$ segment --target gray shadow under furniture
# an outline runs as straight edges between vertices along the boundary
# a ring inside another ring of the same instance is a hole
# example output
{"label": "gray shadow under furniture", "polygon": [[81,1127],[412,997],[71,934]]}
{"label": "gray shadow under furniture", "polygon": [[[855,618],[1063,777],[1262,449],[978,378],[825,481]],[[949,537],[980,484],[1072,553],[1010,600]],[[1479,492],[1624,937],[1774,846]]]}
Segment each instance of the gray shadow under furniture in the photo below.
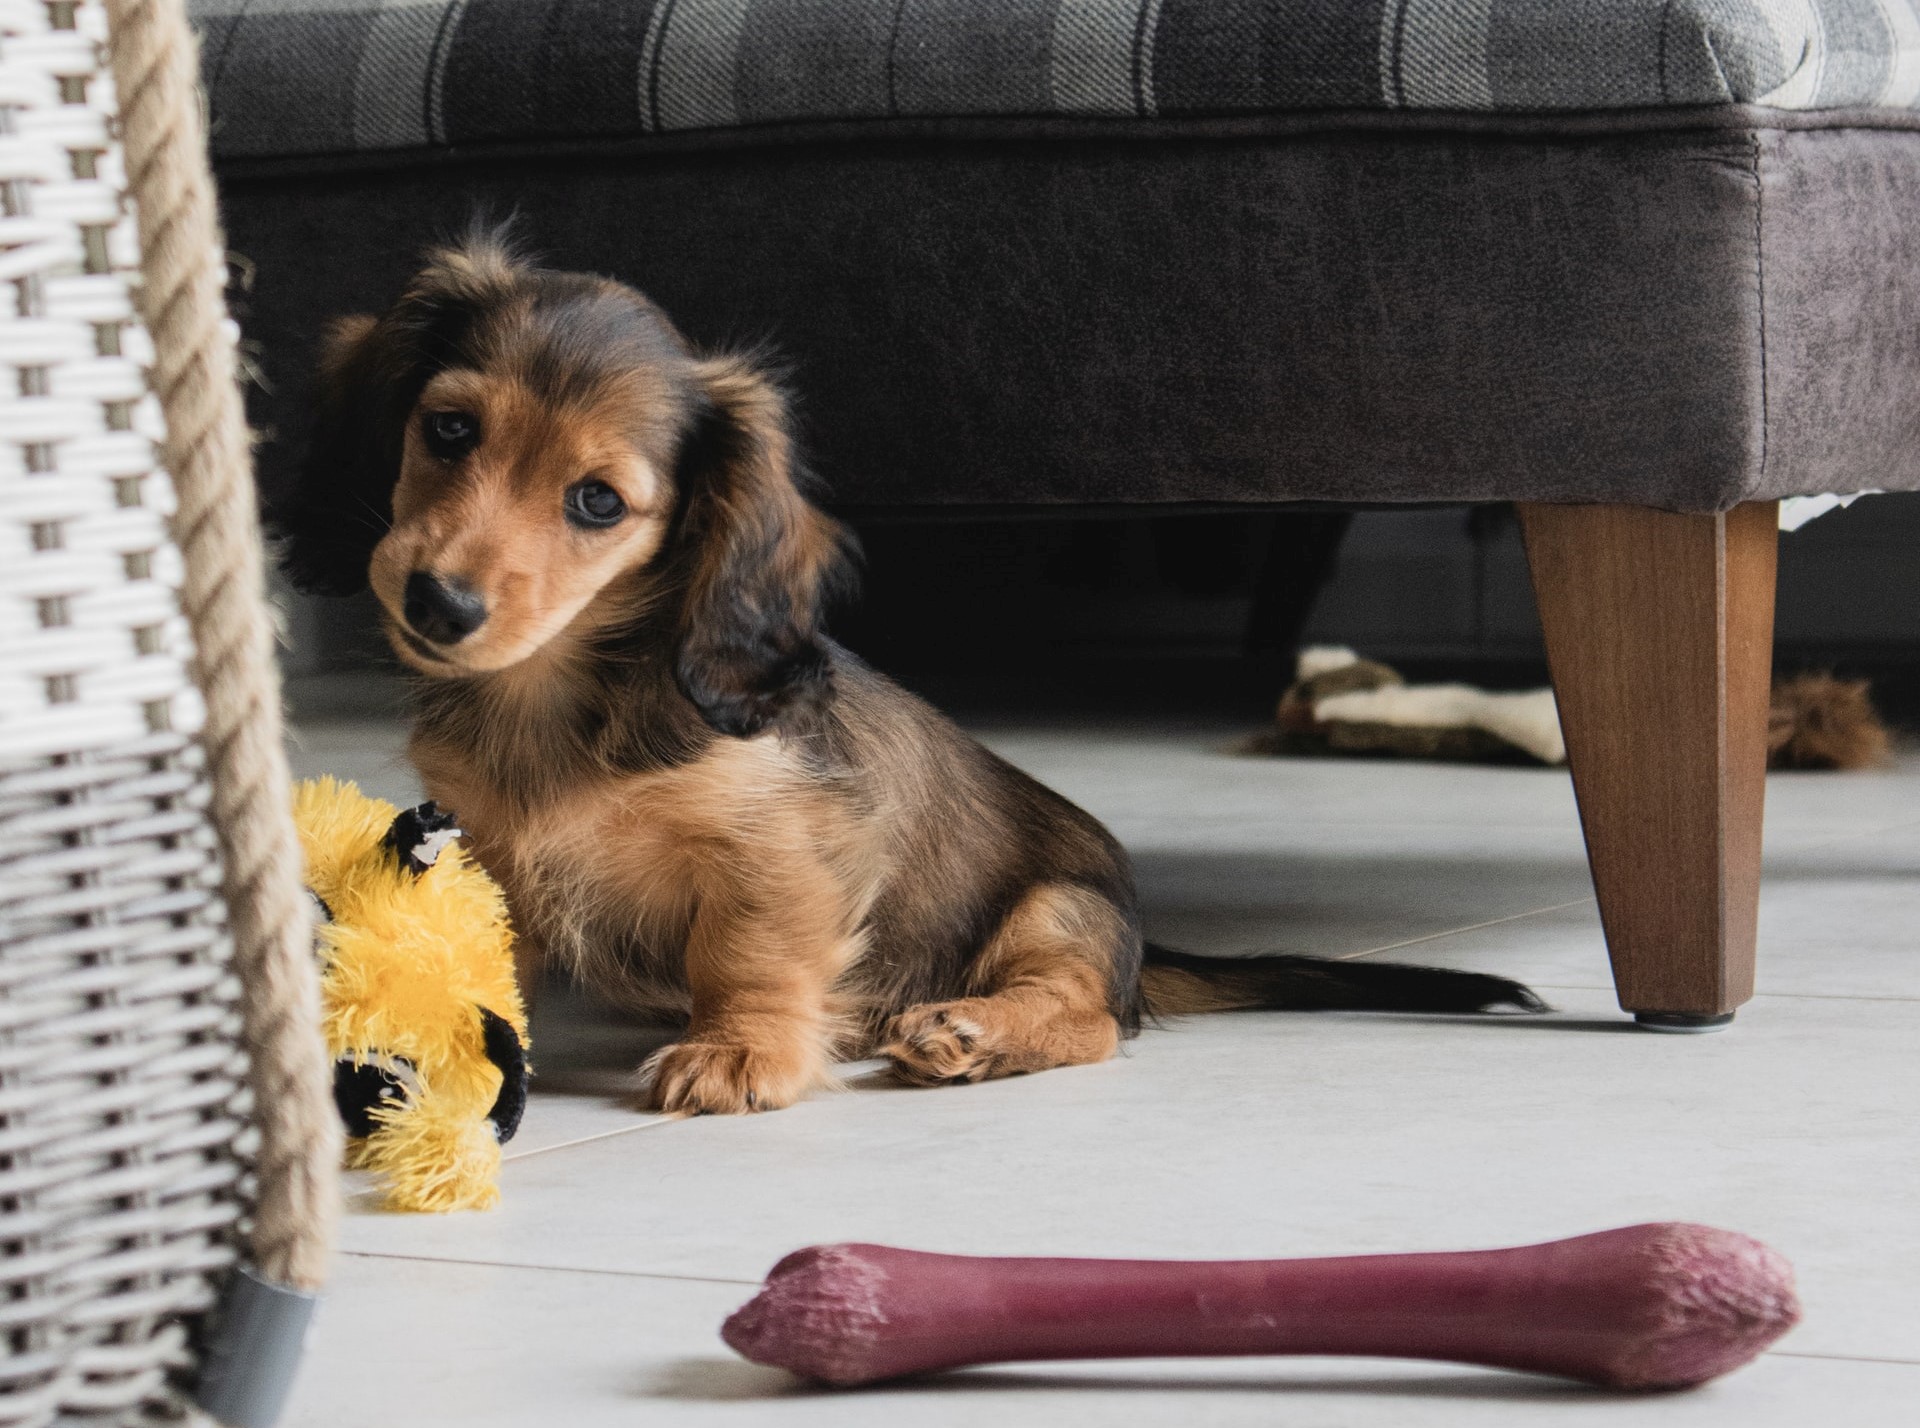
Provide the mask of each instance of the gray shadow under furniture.
{"label": "gray shadow under furniture", "polygon": [[296,456],[311,353],[323,318],[389,301],[426,240],[458,231],[476,208],[516,213],[527,241],[556,265],[610,272],[647,290],[702,345],[773,343],[791,366],[809,448],[836,504],[855,509],[1231,508],[1289,503],[1519,502],[1621,1005],[1656,1026],[1716,1026],[1752,994],[1777,498],[1920,483],[1920,117],[1920,59],[1880,7],[1729,0],[1496,0],[1456,7],[1390,0],[632,0],[468,0],[426,24],[366,0],[205,0],[200,18],[231,243],[255,273],[245,322],[268,377],[266,479]]}

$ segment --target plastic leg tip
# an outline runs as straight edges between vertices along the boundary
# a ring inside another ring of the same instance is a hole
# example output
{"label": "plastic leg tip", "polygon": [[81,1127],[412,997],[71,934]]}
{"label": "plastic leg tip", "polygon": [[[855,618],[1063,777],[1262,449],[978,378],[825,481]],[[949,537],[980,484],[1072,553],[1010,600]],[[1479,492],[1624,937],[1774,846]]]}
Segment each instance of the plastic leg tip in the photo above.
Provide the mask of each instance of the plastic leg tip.
{"label": "plastic leg tip", "polygon": [[317,1296],[263,1279],[243,1265],[234,1272],[223,1293],[203,1356],[201,1375],[193,1396],[200,1409],[225,1428],[273,1428],[285,1406],[303,1351],[307,1331],[318,1300]]}
{"label": "plastic leg tip", "polygon": [[1635,1014],[1635,1021],[1646,1030],[1679,1034],[1702,1034],[1724,1030],[1733,1023],[1736,1013],[1700,1014],[1640,1012]]}

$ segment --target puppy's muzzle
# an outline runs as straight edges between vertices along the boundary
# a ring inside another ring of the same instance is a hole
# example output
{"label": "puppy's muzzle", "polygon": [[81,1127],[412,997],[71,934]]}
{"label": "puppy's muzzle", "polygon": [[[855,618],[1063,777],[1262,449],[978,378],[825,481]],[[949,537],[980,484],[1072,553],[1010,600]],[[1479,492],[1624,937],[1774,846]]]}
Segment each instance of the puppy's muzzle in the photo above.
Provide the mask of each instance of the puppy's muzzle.
{"label": "puppy's muzzle", "polygon": [[457,580],[444,580],[428,571],[418,570],[409,575],[404,591],[402,614],[407,625],[414,634],[436,645],[455,645],[485,624],[489,612],[484,600],[468,586]]}

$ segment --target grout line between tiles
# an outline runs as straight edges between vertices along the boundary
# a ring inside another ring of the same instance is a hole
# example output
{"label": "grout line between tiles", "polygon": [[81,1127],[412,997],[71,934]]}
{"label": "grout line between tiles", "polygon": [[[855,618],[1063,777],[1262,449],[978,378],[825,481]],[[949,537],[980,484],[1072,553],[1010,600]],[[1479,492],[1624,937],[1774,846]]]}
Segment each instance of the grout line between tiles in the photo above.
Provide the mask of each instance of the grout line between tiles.
{"label": "grout line between tiles", "polygon": [[[1588,897],[1490,920],[1464,927],[1427,934],[1359,952],[1340,954],[1331,960],[1354,960],[1548,914],[1593,902],[1593,898]],[[1858,1002],[1920,1002],[1920,996],[1896,994],[1846,994],[1803,992],[1763,992],[1755,992],[1755,999],[1784,1000],[1828,1000]],[[1554,990],[1613,991],[1612,984],[1556,983],[1533,981],[1529,985]]]}
{"label": "grout line between tiles", "polygon": [[[523,1262],[400,1254],[374,1251],[340,1250],[342,1256],[356,1259],[502,1269],[514,1271],[587,1275],[677,1283],[696,1283],[758,1288],[764,1281],[760,1279],[683,1274],[576,1266],[545,1265]],[[1786,1350],[1771,1350],[1767,1356],[1826,1361],[1870,1363],[1920,1368],[1920,1360],[1896,1357]]]}
{"label": "grout line between tiles", "polygon": [[522,1262],[401,1254],[376,1251],[340,1250],[341,1255],[360,1259],[400,1261],[412,1263],[467,1266],[547,1273],[577,1274],[691,1283],[703,1283],[758,1287],[763,1280],[576,1266],[546,1265]]}
{"label": "grout line between tiles", "polygon": [[1557,904],[1537,908],[1461,927],[1443,930],[1355,952],[1337,955],[1333,960],[1354,960],[1427,942],[1446,938],[1568,909],[1589,903],[1594,900],[1589,896]]}
{"label": "grout line between tiles", "polygon": [[[1894,994],[1889,995],[1781,992],[1757,992],[1752,1000],[1827,1000],[1851,1002],[1892,1002],[1901,1003],[1920,1002],[1920,997]],[[1569,984],[1530,981],[1527,985],[1548,990],[1573,990],[1603,992],[1611,992],[1616,989],[1610,984],[1575,983]]]}
{"label": "grout line between tiles", "polygon": [[1878,995],[1874,994],[1847,994],[1800,992],[1757,992],[1754,999],[1858,1001],[1873,1002],[1920,1002],[1920,996],[1893,994]]}
{"label": "grout line between tiles", "polygon": [[511,1163],[570,1147],[634,1133],[673,1121],[678,1117],[667,1115],[656,1115],[639,1120],[634,1124],[502,1156],[502,1164]]}
{"label": "grout line between tiles", "polygon": [[1835,844],[1861,840],[1913,828],[1920,825],[1920,819],[1904,818],[1887,823],[1876,823],[1869,827],[1857,827],[1844,832],[1836,832],[1825,834],[1806,843],[1779,849],[1782,853],[1829,847]]}
{"label": "grout line between tiles", "polygon": [[1830,1361],[1870,1363],[1920,1368],[1920,1360],[1905,1358],[1816,1352],[1811,1351],[1773,1350],[1767,1356]]}

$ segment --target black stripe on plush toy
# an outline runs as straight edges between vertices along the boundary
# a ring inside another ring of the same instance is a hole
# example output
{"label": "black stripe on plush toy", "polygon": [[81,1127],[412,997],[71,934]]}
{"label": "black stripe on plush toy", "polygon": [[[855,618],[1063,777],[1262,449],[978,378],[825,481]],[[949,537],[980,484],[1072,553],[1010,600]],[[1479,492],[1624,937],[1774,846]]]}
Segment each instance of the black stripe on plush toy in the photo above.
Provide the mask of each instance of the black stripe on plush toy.
{"label": "black stripe on plush toy", "polygon": [[348,1135],[353,1138],[366,1138],[381,1128],[374,1111],[388,1106],[405,1104],[410,1098],[410,1083],[418,1085],[412,1064],[403,1058],[387,1058],[385,1062],[348,1055],[337,1059],[334,1069],[334,1099]]}
{"label": "black stripe on plush toy", "polygon": [[403,868],[417,876],[425,873],[435,862],[446,845],[462,835],[453,815],[443,811],[432,800],[398,813],[383,840],[383,845],[393,852]]}
{"label": "black stripe on plush toy", "polygon": [[498,1141],[504,1145],[517,1131],[527,1102],[529,1071],[523,1045],[511,1024],[487,1007],[477,1007],[481,1018],[484,1050],[487,1057],[502,1073],[502,1085],[488,1117]]}

